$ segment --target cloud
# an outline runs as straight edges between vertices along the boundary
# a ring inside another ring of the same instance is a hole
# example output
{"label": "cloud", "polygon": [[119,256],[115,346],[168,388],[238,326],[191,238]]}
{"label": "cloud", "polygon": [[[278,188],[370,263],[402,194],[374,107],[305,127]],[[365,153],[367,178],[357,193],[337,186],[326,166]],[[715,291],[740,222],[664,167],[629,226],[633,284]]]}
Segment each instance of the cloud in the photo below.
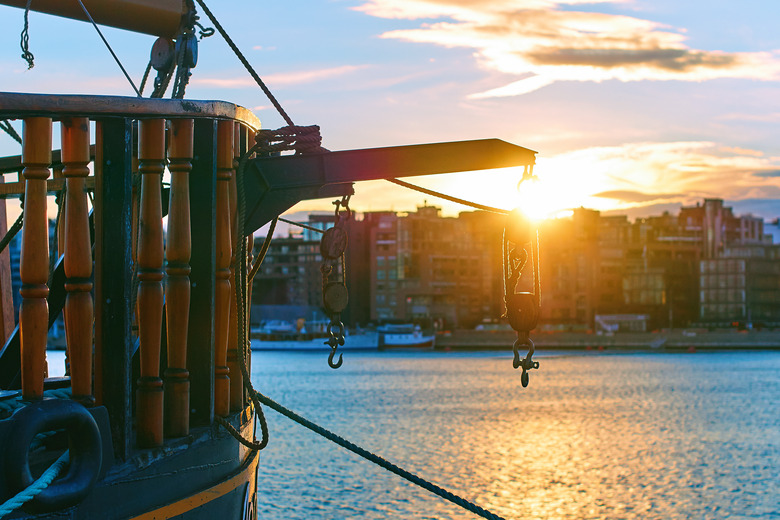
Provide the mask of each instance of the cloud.
{"label": "cloud", "polygon": [[626,202],[647,202],[668,199],[679,199],[684,196],[681,194],[655,194],[629,190],[614,190],[610,191],[605,191],[593,194],[592,196],[595,197],[620,200]]}
{"label": "cloud", "polygon": [[780,177],[775,176],[780,168],[780,159],[736,153],[714,142],[682,141],[632,143],[616,146],[586,148],[538,159],[536,171],[540,179],[540,196],[556,206],[554,210],[583,206],[604,211],[623,211],[628,209],[673,204],[692,204],[703,198],[720,198],[732,200],[780,198]]}
{"label": "cloud", "polygon": [[780,78],[780,52],[730,52],[692,49],[686,46],[683,31],[652,21],[630,16],[573,10],[572,5],[597,2],[569,0],[368,0],[356,9],[373,16],[421,21],[419,27],[385,32],[381,37],[442,46],[472,48],[480,64],[488,69],[518,76],[516,81],[472,95],[475,99],[525,94],[559,81],[618,81],[666,80],[701,81],[722,78],[743,78],[759,80],[775,80]]}
{"label": "cloud", "polygon": [[[286,86],[309,83],[315,82],[340,76],[354,72],[366,68],[368,65],[345,65],[331,68],[297,71],[264,75],[263,79],[266,84],[277,86]],[[251,77],[227,78],[200,78],[194,77],[191,82],[201,86],[213,86],[223,88],[243,88],[257,85]]]}

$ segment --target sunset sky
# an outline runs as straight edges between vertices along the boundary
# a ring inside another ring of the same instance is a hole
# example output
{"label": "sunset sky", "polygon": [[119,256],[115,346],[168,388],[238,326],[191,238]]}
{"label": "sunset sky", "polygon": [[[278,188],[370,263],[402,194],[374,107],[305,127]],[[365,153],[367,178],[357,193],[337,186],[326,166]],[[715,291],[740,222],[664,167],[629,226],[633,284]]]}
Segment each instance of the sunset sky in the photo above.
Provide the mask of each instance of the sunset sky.
{"label": "sunset sky", "polygon": [[[780,3],[767,0],[617,0],[595,3],[578,0],[348,0],[279,2],[210,0],[209,5],[297,124],[320,124],[326,146],[332,150],[495,137],[539,151],[536,173],[541,179],[534,197],[544,214],[581,206],[638,215],[655,214],[709,197],[723,198],[740,213],[752,212],[770,220],[780,215]],[[18,49],[24,11],[0,6],[0,67],[5,91],[134,95],[91,26],[36,13],[30,14],[30,50],[35,54],[35,68],[28,71]],[[284,124],[217,34],[201,43],[199,62],[187,91],[189,99],[225,99],[253,109],[269,129]],[[485,204],[507,208],[517,206],[519,171],[505,170],[413,179],[421,184]],[[359,184],[352,206],[359,210],[411,210],[426,199],[453,215],[462,208],[382,182]],[[104,33],[138,84],[154,38],[106,28]],[[0,134],[0,154],[19,153],[14,142]],[[329,200],[300,204],[294,211],[329,208]]]}

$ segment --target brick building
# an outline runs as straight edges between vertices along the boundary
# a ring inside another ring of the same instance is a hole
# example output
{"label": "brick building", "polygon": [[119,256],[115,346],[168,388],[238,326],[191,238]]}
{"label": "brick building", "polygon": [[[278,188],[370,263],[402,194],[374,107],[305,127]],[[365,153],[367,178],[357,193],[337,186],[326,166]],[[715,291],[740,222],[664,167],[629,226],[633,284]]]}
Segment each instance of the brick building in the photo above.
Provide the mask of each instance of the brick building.
{"label": "brick building", "polygon": [[[780,326],[780,249],[764,231],[764,221],[752,216],[737,216],[718,199],[705,199],[702,204],[682,208],[679,215],[664,214],[630,221],[626,216],[602,215],[597,211],[579,208],[570,217],[540,223],[542,307],[540,325],[550,329],[577,330],[594,329],[603,316],[643,316],[649,329],[696,325],[713,326],[751,323]],[[457,218],[441,216],[439,207],[425,205],[410,213],[374,212],[354,216],[346,225],[350,237],[346,255],[350,304],[341,317],[351,326],[384,321],[409,321],[446,328],[471,327],[486,321],[495,321],[503,312],[501,245],[505,217],[485,212],[462,212]],[[305,231],[273,241],[265,263],[255,282],[254,302],[321,306],[320,234]],[[333,224],[333,215],[311,216],[307,224],[323,230]]]}

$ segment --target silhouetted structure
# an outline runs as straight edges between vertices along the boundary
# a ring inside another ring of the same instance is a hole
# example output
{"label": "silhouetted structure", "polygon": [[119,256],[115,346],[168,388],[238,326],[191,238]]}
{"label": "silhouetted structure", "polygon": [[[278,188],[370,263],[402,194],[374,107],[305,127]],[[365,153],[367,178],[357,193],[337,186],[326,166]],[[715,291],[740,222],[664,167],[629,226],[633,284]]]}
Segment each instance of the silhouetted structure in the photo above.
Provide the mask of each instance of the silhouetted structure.
{"label": "silhouetted structure", "polygon": [[[678,216],[667,213],[630,222],[626,216],[605,216],[596,211],[579,207],[570,217],[544,221],[540,224],[542,293],[541,328],[562,330],[590,330],[604,326],[605,318],[633,330],[697,325],[710,327],[758,325],[780,326],[780,245],[773,244],[771,235],[764,233],[764,221],[751,215],[737,216],[719,199],[705,199],[702,204],[682,208]],[[483,322],[496,321],[503,311],[501,240],[505,216],[482,212],[463,212],[456,218],[441,216],[439,207],[425,205],[410,213],[374,212],[356,215],[348,222],[347,281],[351,303],[342,316],[351,326],[384,321],[414,322],[446,328],[469,328]],[[255,304],[321,305],[319,234],[306,230],[272,242],[265,264],[255,280]],[[334,223],[333,215],[312,215],[307,224],[322,230]]]}

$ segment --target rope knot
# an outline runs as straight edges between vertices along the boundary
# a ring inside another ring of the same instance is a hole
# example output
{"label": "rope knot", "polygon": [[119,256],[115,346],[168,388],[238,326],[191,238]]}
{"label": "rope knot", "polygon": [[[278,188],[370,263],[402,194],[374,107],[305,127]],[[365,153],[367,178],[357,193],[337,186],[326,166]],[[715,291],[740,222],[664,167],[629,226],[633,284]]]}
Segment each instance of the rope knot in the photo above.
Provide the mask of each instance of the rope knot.
{"label": "rope knot", "polygon": [[256,136],[257,151],[267,153],[279,153],[283,151],[293,151],[297,154],[316,153],[326,150],[321,146],[322,138],[320,134],[320,127],[316,125],[306,126],[289,125],[275,130],[259,130]]}

